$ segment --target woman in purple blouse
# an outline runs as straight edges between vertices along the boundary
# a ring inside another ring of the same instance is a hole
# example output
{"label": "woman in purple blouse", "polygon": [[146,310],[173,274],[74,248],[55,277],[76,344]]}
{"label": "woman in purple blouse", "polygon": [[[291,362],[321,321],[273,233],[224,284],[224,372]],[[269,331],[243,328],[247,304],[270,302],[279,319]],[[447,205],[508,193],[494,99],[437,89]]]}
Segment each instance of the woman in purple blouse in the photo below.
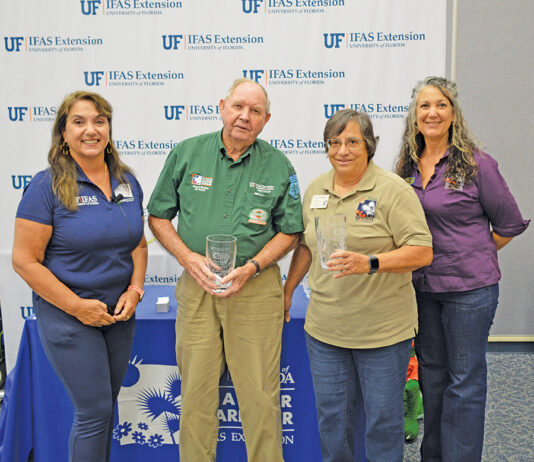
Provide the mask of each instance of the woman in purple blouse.
{"label": "woman in purple blouse", "polygon": [[488,337],[498,302],[500,272],[498,264],[497,251],[526,229],[530,221],[523,219],[515,201],[498,169],[497,161],[477,148],[469,132],[458,101],[456,84],[442,77],[428,77],[415,86],[406,119],[401,149],[396,168],[397,173],[412,185],[422,204],[433,239],[434,259],[432,264],[412,273],[418,302],[419,332],[414,342],[419,361],[419,375],[424,404],[424,434],[421,451],[422,462],[476,462],[481,460],[483,441],[486,392],[486,354]]}

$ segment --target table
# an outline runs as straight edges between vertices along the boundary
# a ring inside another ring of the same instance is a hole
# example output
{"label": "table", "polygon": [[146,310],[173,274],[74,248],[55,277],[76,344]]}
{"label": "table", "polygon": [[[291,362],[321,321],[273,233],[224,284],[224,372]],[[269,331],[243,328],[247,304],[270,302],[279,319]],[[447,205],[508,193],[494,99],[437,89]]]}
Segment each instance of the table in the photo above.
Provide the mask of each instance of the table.
{"label": "table", "polygon": [[[180,380],[175,357],[175,335],[174,324],[177,306],[173,286],[146,286],[144,301],[138,306],[136,330],[129,367],[117,403],[111,455],[111,462],[179,461],[178,442],[180,418]],[[35,462],[61,462],[67,460],[67,442],[73,415],[73,408],[66,392],[49,363],[41,346],[35,318],[28,318],[23,329],[16,365],[7,378],[0,420],[0,462],[26,462],[32,449]],[[321,458],[314,397],[303,330],[307,299],[301,286],[295,292],[291,314],[292,321],[284,326],[280,375],[284,457],[287,462],[319,462]],[[224,373],[220,383],[219,438],[217,462],[235,462],[246,461],[246,452],[235,393],[228,373]],[[171,301],[169,313],[156,313],[156,299],[167,295]],[[365,460],[364,444],[358,444],[360,460]],[[358,440],[363,441],[363,415]]]}

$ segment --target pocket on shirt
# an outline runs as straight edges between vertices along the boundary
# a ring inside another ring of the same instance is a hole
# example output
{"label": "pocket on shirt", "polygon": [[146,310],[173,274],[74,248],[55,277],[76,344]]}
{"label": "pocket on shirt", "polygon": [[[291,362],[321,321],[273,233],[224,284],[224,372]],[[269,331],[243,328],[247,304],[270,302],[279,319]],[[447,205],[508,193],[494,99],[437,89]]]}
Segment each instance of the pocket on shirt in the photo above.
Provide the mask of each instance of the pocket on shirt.
{"label": "pocket on shirt", "polygon": [[244,212],[246,222],[250,225],[255,226],[267,226],[271,221],[271,214],[274,204],[274,195],[261,195],[250,193],[246,196]]}

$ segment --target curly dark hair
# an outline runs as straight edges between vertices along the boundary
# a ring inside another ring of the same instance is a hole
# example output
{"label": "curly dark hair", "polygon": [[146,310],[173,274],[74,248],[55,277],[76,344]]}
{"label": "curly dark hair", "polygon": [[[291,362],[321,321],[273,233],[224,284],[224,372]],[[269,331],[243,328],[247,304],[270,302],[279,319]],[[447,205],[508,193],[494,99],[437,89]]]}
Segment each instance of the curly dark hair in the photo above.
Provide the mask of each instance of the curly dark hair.
{"label": "curly dark hair", "polygon": [[425,147],[425,141],[417,126],[416,111],[417,99],[422,89],[429,86],[435,86],[451,102],[454,118],[449,130],[449,149],[448,164],[444,179],[449,178],[468,183],[477,175],[478,166],[474,159],[474,151],[478,148],[470,133],[459,103],[457,87],[454,82],[442,77],[429,76],[418,82],[412,92],[412,98],[405,121],[405,127],[402,139],[400,152],[396,162],[395,170],[398,175],[404,178],[410,176],[414,168],[419,165],[419,161]]}

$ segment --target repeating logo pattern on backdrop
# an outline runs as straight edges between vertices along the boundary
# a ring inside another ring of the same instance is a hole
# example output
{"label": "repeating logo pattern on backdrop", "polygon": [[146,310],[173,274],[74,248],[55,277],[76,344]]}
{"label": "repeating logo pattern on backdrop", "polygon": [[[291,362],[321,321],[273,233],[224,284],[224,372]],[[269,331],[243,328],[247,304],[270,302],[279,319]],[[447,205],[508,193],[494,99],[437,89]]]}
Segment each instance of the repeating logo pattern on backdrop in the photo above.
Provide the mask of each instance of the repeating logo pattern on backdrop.
{"label": "repeating logo pattern on backdrop", "polygon": [[240,0],[242,4],[242,11],[247,14],[257,14],[261,13],[268,14],[316,14],[325,13],[330,8],[345,6],[345,0]]}
{"label": "repeating logo pattern on backdrop", "polygon": [[162,35],[162,45],[164,50],[174,51],[178,50],[187,51],[238,51],[257,47],[264,44],[265,40],[264,36],[260,34],[245,33],[240,35],[236,35],[220,33],[213,33],[209,32],[204,34],[166,34]]}
{"label": "repeating logo pattern on backdrop", "polygon": [[[136,171],[148,195],[166,156],[179,141],[221,126],[217,103],[232,79],[245,75],[263,84],[270,93],[274,116],[264,132],[264,139],[290,156],[303,187],[327,164],[321,133],[325,122],[338,108],[351,107],[368,110],[382,138],[378,162],[390,165],[404,111],[396,112],[388,106],[404,106],[408,99],[407,91],[421,75],[439,75],[445,72],[446,1],[420,2],[398,0],[394,3],[365,0],[239,0],[207,2],[196,0],[75,0],[59,10],[50,2],[33,2],[31,8],[16,9],[17,0],[6,0],[0,36],[0,57],[4,98],[0,108],[0,121],[6,127],[9,163],[4,216],[13,216],[25,185],[43,162],[43,149],[31,149],[37,143],[45,150],[56,113],[55,107],[70,90],[98,91],[112,103],[116,113],[113,141],[126,163]],[[14,281],[2,294],[2,303],[13,308],[4,320],[4,329],[9,332],[5,350],[10,368],[15,362],[23,319],[32,313],[30,290],[5,261],[5,281]],[[146,226],[147,237],[156,248],[151,254],[146,284],[175,285],[183,268],[170,264]],[[427,57],[391,78],[391,61],[408,62],[420,56]],[[289,117],[283,107],[295,107],[302,117]],[[138,423],[150,423],[143,420],[133,422],[129,435],[139,430]],[[4,243],[8,246],[12,233],[6,231]],[[377,48],[382,44],[405,47]],[[289,262],[280,263],[284,273]],[[383,81],[389,79],[391,84],[384,88]],[[372,67],[362,69],[363,61]],[[145,434],[146,442],[154,434]]]}
{"label": "repeating logo pattern on backdrop", "polygon": [[8,121],[13,122],[54,122],[57,108],[54,106],[7,106]]}
{"label": "repeating logo pattern on backdrop", "polygon": [[323,114],[326,119],[331,118],[338,110],[345,109],[351,109],[360,112],[365,112],[372,119],[403,119],[408,111],[408,105],[396,104],[385,102],[368,102],[364,103],[331,103],[323,105],[324,110]]}
{"label": "repeating logo pattern on backdrop", "polygon": [[300,138],[272,138],[267,141],[274,147],[280,150],[287,155],[324,155],[325,151],[324,142],[321,140],[316,140]]}
{"label": "repeating logo pattern on backdrop", "polygon": [[137,139],[133,138],[131,139],[115,139],[113,142],[116,148],[121,155],[159,156],[163,156],[168,154],[169,152],[178,142],[173,140],[163,141],[159,141],[143,139]]}
{"label": "repeating logo pattern on backdrop", "polygon": [[184,73],[170,70],[163,71],[159,71],[132,69],[117,69],[113,70],[101,70],[83,71],[83,81],[86,86],[92,86],[123,87],[142,86],[146,87],[163,86],[171,82],[184,80]]}
{"label": "repeating logo pattern on backdrop", "polygon": [[163,111],[164,119],[170,121],[178,121],[182,120],[201,121],[218,120],[220,117],[219,106],[216,104],[191,104],[187,105],[183,104],[179,105],[163,105]]}
{"label": "repeating logo pattern on backdrop", "polygon": [[374,31],[363,32],[359,31],[357,32],[337,32],[323,33],[323,43],[325,47],[329,49],[350,48],[380,48],[405,47],[412,42],[420,42],[426,40],[426,33],[416,33],[412,31],[402,32]]}
{"label": "repeating logo pattern on backdrop", "polygon": [[128,16],[153,15],[163,15],[170,11],[183,9],[183,1],[159,0],[160,1],[142,0],[80,0],[82,14],[87,16],[102,15],[109,16],[113,15]]}
{"label": "repeating logo pattern on backdrop", "polygon": [[57,53],[80,52],[84,52],[93,47],[98,47],[104,45],[104,40],[99,37],[93,37],[89,35],[85,37],[50,35],[35,35],[31,36],[14,36],[4,37],[4,47],[5,51],[10,52]]}
{"label": "repeating logo pattern on backdrop", "polygon": [[347,75],[346,71],[333,69],[332,68],[319,70],[296,68],[274,68],[270,69],[243,69],[243,77],[252,79],[267,86],[282,85],[324,85],[328,82],[338,82],[345,79]]}

